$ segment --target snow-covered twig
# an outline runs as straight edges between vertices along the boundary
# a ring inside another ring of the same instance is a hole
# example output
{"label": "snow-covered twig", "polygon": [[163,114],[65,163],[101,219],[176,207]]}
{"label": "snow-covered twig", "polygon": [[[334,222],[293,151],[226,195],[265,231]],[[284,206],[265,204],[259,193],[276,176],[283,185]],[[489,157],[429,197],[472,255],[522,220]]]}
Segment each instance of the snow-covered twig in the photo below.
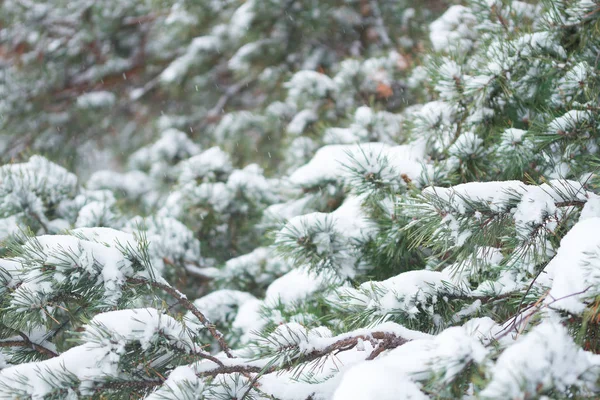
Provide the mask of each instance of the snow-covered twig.
{"label": "snow-covered twig", "polygon": [[193,303],[188,300],[185,295],[184,295],[176,289],[165,283],[138,278],[129,278],[128,282],[135,284],[146,284],[164,291],[176,299],[179,304],[194,315],[209,331],[212,336],[217,340],[221,348],[229,358],[235,358],[231,353],[230,349],[224,338],[224,336],[205,316],[202,312],[195,307]]}

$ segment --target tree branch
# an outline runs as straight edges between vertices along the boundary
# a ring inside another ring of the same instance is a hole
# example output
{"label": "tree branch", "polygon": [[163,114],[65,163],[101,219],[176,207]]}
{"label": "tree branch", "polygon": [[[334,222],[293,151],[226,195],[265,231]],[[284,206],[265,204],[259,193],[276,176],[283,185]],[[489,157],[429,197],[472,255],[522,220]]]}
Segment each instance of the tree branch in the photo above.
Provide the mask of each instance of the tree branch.
{"label": "tree branch", "polygon": [[226,342],[223,335],[204,315],[193,303],[188,300],[186,296],[171,286],[165,283],[162,283],[141,278],[128,278],[128,282],[135,284],[145,284],[163,290],[177,300],[178,303],[187,310],[191,312],[209,331],[212,336],[217,340],[222,350],[224,351],[228,358],[234,358],[227,343]]}
{"label": "tree branch", "polygon": [[0,341],[0,347],[30,347],[42,354],[43,354],[51,358],[58,356],[58,354],[51,350],[41,345],[37,344],[33,342],[23,333],[19,332],[19,336],[21,336],[23,340],[12,340]]}

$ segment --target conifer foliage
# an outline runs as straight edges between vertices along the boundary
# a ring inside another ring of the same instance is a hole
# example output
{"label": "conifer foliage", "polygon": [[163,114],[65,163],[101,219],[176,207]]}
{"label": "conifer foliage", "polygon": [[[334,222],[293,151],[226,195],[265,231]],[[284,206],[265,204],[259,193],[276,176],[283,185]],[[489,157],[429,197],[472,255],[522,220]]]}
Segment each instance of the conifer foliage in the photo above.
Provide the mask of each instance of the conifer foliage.
{"label": "conifer foliage", "polygon": [[523,1],[495,0],[466,2],[245,0],[211,1],[82,0],[50,2],[30,0],[0,4],[0,142],[5,163],[0,170],[0,399],[276,399],[280,400],[591,399],[600,397],[600,102],[600,3],[594,0]]}

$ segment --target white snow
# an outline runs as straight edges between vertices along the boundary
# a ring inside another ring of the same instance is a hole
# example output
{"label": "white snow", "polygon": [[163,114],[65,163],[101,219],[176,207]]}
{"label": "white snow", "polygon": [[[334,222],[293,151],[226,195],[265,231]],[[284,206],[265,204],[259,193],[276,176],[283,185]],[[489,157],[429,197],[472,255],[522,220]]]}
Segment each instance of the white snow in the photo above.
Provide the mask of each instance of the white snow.
{"label": "white snow", "polygon": [[288,90],[287,101],[296,106],[303,104],[303,99],[309,98],[315,100],[322,99],[337,92],[337,87],[334,81],[326,75],[320,73],[315,71],[307,70],[303,70],[295,73],[289,82],[284,85]]}
{"label": "white snow", "polygon": [[442,382],[449,382],[471,362],[478,364],[482,363],[488,353],[478,339],[473,337],[463,327],[455,327],[447,329],[435,337],[425,337],[417,338],[383,354],[373,361],[365,361],[351,368],[344,374],[340,385],[335,393],[334,400],[351,399],[369,400],[390,399],[427,399],[430,398],[420,391],[420,384],[416,381],[425,380],[436,375],[441,375]]}
{"label": "white snow", "polygon": [[[539,225],[545,222],[544,219],[550,217],[556,213],[557,209],[554,198],[540,186],[528,186],[526,191],[516,209],[514,216],[517,233],[522,237],[527,237]],[[545,228],[553,231],[557,224],[557,218],[551,221],[547,221]]]}
{"label": "white snow", "polygon": [[467,209],[466,200],[488,203],[491,209],[495,211],[500,211],[506,208],[510,202],[518,198],[520,193],[524,191],[525,185],[519,181],[502,181],[500,182],[472,182],[464,184],[460,184],[449,188],[433,187],[428,187],[423,190],[423,194],[427,196],[433,196],[447,203],[460,214],[465,213]]}
{"label": "white snow", "polygon": [[309,272],[306,268],[300,267],[292,270],[281,277],[273,281],[268,288],[265,297],[265,302],[271,305],[275,305],[280,302],[285,305],[292,305],[303,300],[324,287],[327,282],[314,273]]}
{"label": "white snow", "polygon": [[[359,290],[353,295],[357,300],[362,298],[365,307],[373,309],[382,315],[401,311],[410,316],[415,316],[420,313],[420,309],[433,315],[438,298],[448,294],[462,294],[461,288],[451,283],[452,279],[448,274],[441,272],[422,270],[408,271],[383,281],[371,281],[361,284]],[[354,290],[348,289],[341,289],[343,294],[352,294]]]}
{"label": "white snow", "polygon": [[181,324],[172,318],[151,308],[124,310],[97,314],[87,326],[83,334],[85,344],[71,348],[58,356],[45,361],[19,364],[0,370],[0,380],[8,386],[0,385],[0,397],[14,393],[15,389],[20,390],[35,399],[41,399],[61,389],[68,389],[69,380],[47,378],[53,375],[70,374],[80,381],[79,388],[85,396],[94,393],[94,384],[109,378],[117,378],[120,374],[119,360],[126,352],[125,345],[132,342],[139,342],[144,350],[158,340],[158,333],[167,339],[173,345],[189,351],[199,350]]}
{"label": "white snow", "polygon": [[166,337],[172,345],[191,352],[199,349],[193,342],[187,329],[179,322],[172,317],[162,313],[153,308],[142,308],[140,309],[131,309],[107,312],[98,314],[91,320],[83,334],[83,339],[90,342],[99,344],[104,343],[107,331],[113,341],[119,341],[123,345],[129,342],[138,341],[144,351],[157,342],[160,336]]}
{"label": "white snow", "polygon": [[113,191],[119,191],[125,193],[127,197],[136,199],[152,190],[154,185],[151,178],[143,172],[138,170],[134,170],[123,173],[119,173],[108,170],[102,170],[94,173],[88,180],[86,184],[87,188],[92,190],[109,189]]}
{"label": "white snow", "polygon": [[561,135],[568,134],[579,125],[583,124],[592,118],[590,111],[572,110],[557,118],[556,118],[548,124],[547,134]]}
{"label": "white snow", "polygon": [[333,400],[426,400],[430,398],[420,391],[419,385],[405,375],[400,374],[396,371],[381,363],[368,363],[364,362],[357,365],[345,373],[341,382],[334,395]]}
{"label": "white snow", "polygon": [[457,140],[450,146],[448,150],[450,154],[456,156],[460,158],[466,158],[470,156],[475,155],[481,151],[482,151],[483,140],[473,133],[471,132],[465,132],[459,136]]}
{"label": "white snow", "polygon": [[[191,388],[194,393],[201,394],[203,390],[204,386],[203,382],[197,377],[194,370],[188,366],[179,366],[172,371],[165,382],[156,391],[144,398],[147,400],[163,400],[166,398],[181,399],[185,398],[186,394],[190,388]],[[185,386],[185,390],[181,389]]]}
{"label": "white snow", "polygon": [[[54,283],[39,272],[45,264],[55,266],[54,278],[57,283],[62,283],[66,280],[75,283],[87,275],[104,289],[103,301],[109,305],[115,305],[121,295],[121,286],[125,283],[126,277],[134,275],[131,263],[117,248],[117,241],[123,245],[127,244],[129,239],[126,234],[106,228],[84,228],[83,232],[77,229],[73,232],[80,237],[91,237],[88,241],[74,236],[60,235],[44,235],[30,239],[24,246],[25,253],[31,255],[35,261],[36,268],[30,269],[29,278],[13,293],[12,304],[18,308],[31,303],[28,299],[33,293],[40,300],[46,295],[55,291]],[[120,238],[125,239],[121,243]],[[19,257],[14,261],[20,261]]]}
{"label": "white snow", "polygon": [[586,300],[596,296],[600,288],[600,218],[587,218],[575,224],[563,238],[556,255],[545,268],[547,276],[542,283],[551,287],[545,302],[555,308],[564,310],[576,314],[581,314],[586,308]]}
{"label": "white snow", "polygon": [[466,52],[470,50],[476,38],[476,32],[473,28],[476,22],[476,18],[469,8],[459,5],[454,5],[449,7],[444,14],[430,25],[430,31],[429,38],[435,51],[448,51],[457,50],[462,52]]}
{"label": "white snow", "polygon": [[590,389],[596,386],[599,371],[598,356],[584,351],[576,345],[564,327],[557,323],[546,321],[537,326],[530,332],[519,339],[517,343],[506,348],[500,356],[491,371],[491,381],[480,394],[482,398],[505,399],[512,399],[533,398],[536,394],[554,389],[563,393],[568,387],[573,386],[582,389]]}
{"label": "white snow", "polygon": [[160,75],[160,80],[167,84],[175,82],[183,78],[188,72],[194,63],[201,63],[206,56],[212,53],[217,52],[222,44],[218,36],[208,35],[199,37],[193,39],[183,55],[177,58],[169,64],[169,65]]}
{"label": "white snow", "polygon": [[297,169],[289,178],[293,184],[303,187],[312,187],[328,181],[344,181],[352,177],[351,171],[347,168],[352,166],[354,160],[363,165],[379,165],[383,159],[389,164],[389,173],[398,176],[405,174],[410,180],[417,181],[424,169],[420,161],[422,148],[420,142],[414,145],[392,146],[382,143],[366,143],[358,145],[330,145],[320,148],[310,162]]}
{"label": "white snow", "polygon": [[313,110],[307,109],[301,111],[295,115],[291,122],[288,125],[286,129],[287,132],[292,135],[298,135],[302,134],[309,125],[317,121],[318,117],[316,113]]}
{"label": "white snow", "polygon": [[262,318],[260,311],[265,302],[257,299],[252,299],[243,303],[239,308],[236,316],[232,324],[232,329],[240,330],[242,334],[240,339],[242,343],[247,343],[251,340],[259,338],[256,336],[266,325],[268,321]]}
{"label": "white snow", "polygon": [[179,182],[183,184],[197,180],[201,178],[215,179],[216,176],[229,174],[233,168],[231,162],[229,155],[219,148],[220,147],[215,146],[199,154],[182,161],[178,166],[180,170],[179,178]]}
{"label": "white snow", "polygon": [[[214,323],[223,323],[234,320],[240,307],[241,307],[247,302],[256,300],[254,296],[246,292],[227,289],[221,289],[213,292],[198,299],[193,302],[197,309],[201,311],[208,320]],[[188,312],[185,318],[199,323],[192,313]]]}
{"label": "white snow", "polygon": [[116,100],[115,94],[105,91],[94,91],[96,92],[91,92],[80,95],[77,99],[77,106],[84,109],[93,108],[109,107],[113,106]]}
{"label": "white snow", "polygon": [[581,221],[587,219],[600,217],[600,196],[593,193],[589,193],[588,198],[581,212],[579,219]]}

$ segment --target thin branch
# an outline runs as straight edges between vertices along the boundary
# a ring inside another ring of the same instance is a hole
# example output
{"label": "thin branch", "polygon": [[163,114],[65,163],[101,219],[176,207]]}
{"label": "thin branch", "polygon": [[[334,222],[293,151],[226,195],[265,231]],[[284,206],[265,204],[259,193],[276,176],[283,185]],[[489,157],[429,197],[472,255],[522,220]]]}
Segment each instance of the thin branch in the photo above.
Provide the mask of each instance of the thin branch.
{"label": "thin branch", "polygon": [[94,388],[96,392],[101,392],[104,390],[120,390],[133,389],[144,390],[151,389],[162,384],[163,382],[159,380],[153,381],[120,381],[106,382],[100,383]]}
{"label": "thin branch", "polygon": [[384,336],[383,341],[379,343],[379,344],[371,353],[366,360],[372,360],[376,358],[380,354],[384,351],[398,347],[406,343],[409,340],[399,337],[394,336],[396,335],[390,335],[388,334]]}
{"label": "thin branch", "polygon": [[555,205],[557,207],[565,207],[570,206],[579,207],[583,207],[586,203],[586,201],[576,200],[572,200],[570,201],[556,202]]}
{"label": "thin branch", "polygon": [[228,358],[234,358],[227,343],[226,342],[223,335],[193,303],[188,300],[186,296],[171,286],[165,283],[162,283],[141,278],[128,278],[128,282],[135,284],[145,284],[163,290],[177,300],[180,305],[189,311],[208,329],[210,333],[218,342],[222,350],[224,351]]}
{"label": "thin branch", "polygon": [[210,370],[197,373],[196,375],[201,378],[209,377],[213,377],[220,374],[226,374],[239,373],[243,374],[254,373],[270,373],[275,372],[275,368],[273,367],[266,369],[260,367],[252,366],[238,365],[233,366],[224,366],[220,367]]}
{"label": "thin branch", "polygon": [[21,336],[23,340],[14,340],[0,341],[0,347],[30,347],[38,352],[47,356],[51,358],[58,356],[58,354],[51,350],[43,346],[38,344],[31,341],[28,336],[23,333],[19,332],[19,336]]}

